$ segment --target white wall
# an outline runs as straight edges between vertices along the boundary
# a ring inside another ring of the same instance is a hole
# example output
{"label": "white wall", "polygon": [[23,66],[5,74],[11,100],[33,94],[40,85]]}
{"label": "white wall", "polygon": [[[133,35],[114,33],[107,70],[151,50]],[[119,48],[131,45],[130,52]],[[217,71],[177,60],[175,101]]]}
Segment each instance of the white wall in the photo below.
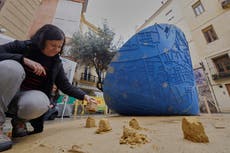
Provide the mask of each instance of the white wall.
{"label": "white wall", "polygon": [[213,86],[213,89],[215,93],[217,101],[218,101],[219,109],[220,107],[221,112],[230,112],[230,97],[227,90],[225,85],[219,84],[217,84]]}
{"label": "white wall", "polygon": [[59,0],[58,5],[57,7],[55,16],[53,20],[53,24],[54,24],[63,30],[66,36],[71,38],[73,34],[79,30],[80,18],[81,14],[82,4],[80,3],[70,1],[66,0]]}

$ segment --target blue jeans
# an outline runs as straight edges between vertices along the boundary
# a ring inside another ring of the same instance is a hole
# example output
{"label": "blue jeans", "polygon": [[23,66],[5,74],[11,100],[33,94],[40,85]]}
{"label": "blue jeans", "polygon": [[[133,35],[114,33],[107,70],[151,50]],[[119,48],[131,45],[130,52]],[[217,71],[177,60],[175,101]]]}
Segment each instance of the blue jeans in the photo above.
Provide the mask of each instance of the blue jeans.
{"label": "blue jeans", "polygon": [[19,91],[21,83],[22,83],[25,77],[25,72],[21,64],[16,61],[12,60],[3,60],[5,61],[0,61],[0,111],[0,125],[2,125],[5,121],[5,112],[10,112],[8,113],[13,114],[16,116],[21,119],[29,120],[37,118],[43,114],[47,111],[48,111],[49,105],[49,99],[43,92],[36,90],[23,91]]}

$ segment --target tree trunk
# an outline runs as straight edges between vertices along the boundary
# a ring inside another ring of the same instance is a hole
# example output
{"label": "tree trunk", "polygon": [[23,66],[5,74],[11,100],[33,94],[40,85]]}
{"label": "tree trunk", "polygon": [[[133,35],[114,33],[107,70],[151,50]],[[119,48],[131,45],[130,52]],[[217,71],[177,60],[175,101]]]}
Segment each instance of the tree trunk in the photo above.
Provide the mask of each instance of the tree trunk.
{"label": "tree trunk", "polygon": [[103,91],[103,83],[101,77],[101,71],[95,67],[96,68],[96,72],[98,76],[98,78],[97,85],[96,85],[99,90]]}

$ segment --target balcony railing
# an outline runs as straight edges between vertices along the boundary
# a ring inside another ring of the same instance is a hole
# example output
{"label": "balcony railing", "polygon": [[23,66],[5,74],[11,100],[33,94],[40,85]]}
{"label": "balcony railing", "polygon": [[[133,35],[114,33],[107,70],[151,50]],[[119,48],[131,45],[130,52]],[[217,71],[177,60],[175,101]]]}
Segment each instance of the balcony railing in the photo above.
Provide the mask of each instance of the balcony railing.
{"label": "balcony railing", "polygon": [[230,72],[220,72],[217,74],[212,74],[212,78],[213,80],[217,80],[227,78],[229,77],[230,79]]}
{"label": "balcony railing", "polygon": [[97,79],[96,81],[97,77],[95,76],[90,74],[82,73],[81,72],[81,76],[80,80],[88,81],[89,82],[96,83]]}

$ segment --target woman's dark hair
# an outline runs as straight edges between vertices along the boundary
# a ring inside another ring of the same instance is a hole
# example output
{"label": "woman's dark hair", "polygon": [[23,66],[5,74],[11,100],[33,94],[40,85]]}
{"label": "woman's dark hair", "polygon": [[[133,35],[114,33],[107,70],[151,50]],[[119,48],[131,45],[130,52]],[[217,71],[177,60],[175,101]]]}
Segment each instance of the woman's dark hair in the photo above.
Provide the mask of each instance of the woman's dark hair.
{"label": "woman's dark hair", "polygon": [[51,24],[47,24],[43,26],[39,29],[38,30],[31,38],[31,40],[33,44],[37,45],[37,47],[41,50],[43,50],[45,47],[45,42],[48,40],[64,40],[64,42],[61,48],[60,54],[62,53],[65,43],[65,35],[63,31],[59,28],[58,27]]}

